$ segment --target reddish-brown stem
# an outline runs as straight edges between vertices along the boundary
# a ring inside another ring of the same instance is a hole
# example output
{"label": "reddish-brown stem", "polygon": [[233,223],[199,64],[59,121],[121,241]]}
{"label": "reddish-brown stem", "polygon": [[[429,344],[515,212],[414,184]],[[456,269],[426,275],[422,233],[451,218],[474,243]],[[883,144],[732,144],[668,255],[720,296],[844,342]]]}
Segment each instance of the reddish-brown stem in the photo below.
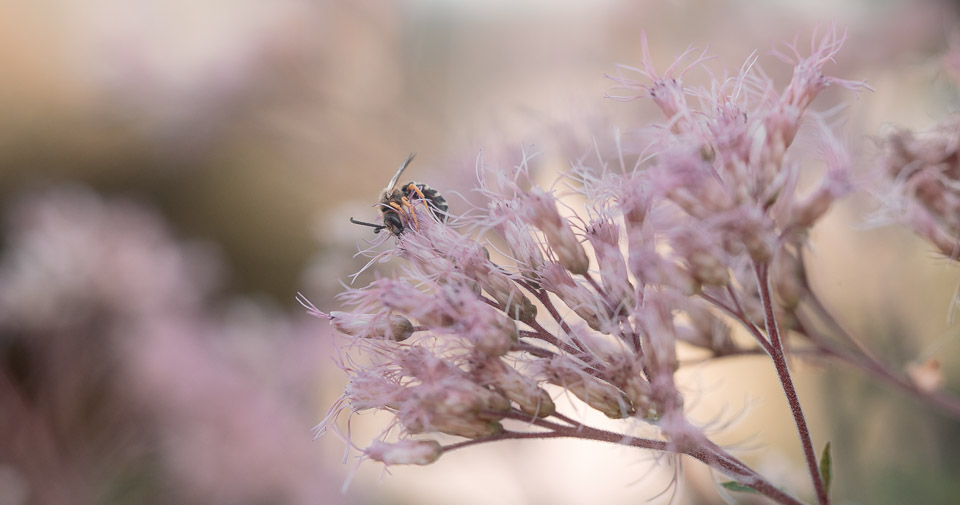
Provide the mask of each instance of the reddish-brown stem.
{"label": "reddish-brown stem", "polygon": [[557,322],[565,333],[570,336],[575,346],[582,352],[582,349],[579,349],[579,345],[576,341],[576,337],[569,325],[565,322],[550,299],[548,294],[545,290],[535,288],[527,283],[525,282],[515,281],[534,295],[548,311],[553,319]]}
{"label": "reddish-brown stem", "polygon": [[562,421],[575,426],[579,426],[581,423],[559,412],[555,412],[552,416]]}
{"label": "reddish-brown stem", "polygon": [[583,276],[598,294],[603,302],[606,310],[613,314],[617,309],[617,304],[607,294],[601,285],[588,273],[584,273]]}
{"label": "reddish-brown stem", "polygon": [[[809,341],[811,345],[804,348],[784,349],[785,355],[798,356],[807,356],[825,359],[833,359],[840,363],[858,370],[884,382],[935,408],[952,417],[960,419],[960,398],[947,392],[922,390],[908,378],[899,373],[896,368],[883,363],[872,353],[864,353],[861,349],[862,345],[855,345],[858,352],[843,348],[806,322],[802,314],[795,313],[795,332]],[[714,360],[765,354],[770,355],[768,350],[757,348],[750,349],[737,348],[732,350],[699,358],[685,360],[681,362],[682,366],[694,365]],[[853,341],[856,340],[835,322],[827,322],[844,340]],[[821,318],[833,316],[820,314]],[[821,307],[817,311],[826,310]],[[815,296],[810,291],[809,296]]]}
{"label": "reddish-brown stem", "polygon": [[872,351],[856,337],[846,331],[833,316],[821,301],[818,295],[805,283],[804,288],[805,299],[810,302],[810,305],[816,314],[841,337],[849,342],[861,353],[871,361],[879,363],[880,361]]}
{"label": "reddish-brown stem", "polygon": [[[526,352],[534,356],[550,359],[558,355],[547,349],[540,348],[530,344],[520,342],[515,344],[511,347],[511,351]],[[524,332],[521,332],[521,337],[525,337]]]}
{"label": "reddish-brown stem", "polygon": [[745,315],[745,311],[743,305],[737,292],[734,288],[732,284],[728,283],[726,287],[726,290],[738,314]]}
{"label": "reddish-brown stem", "polygon": [[549,333],[538,321],[534,320],[526,323],[532,328],[542,335],[550,335],[555,342],[555,345],[572,356],[583,360],[596,370],[600,372],[603,368],[602,364],[597,363],[592,354],[585,352],[580,344],[576,335],[562,317],[557,310],[549,296],[548,292],[541,289],[537,289],[525,282],[519,281],[515,281],[519,284],[532,293],[542,304],[548,311],[561,328],[571,339],[569,344],[563,342],[558,338]]}
{"label": "reddish-brown stem", "polygon": [[744,312],[739,307],[735,309],[728,306],[716,297],[702,292],[699,296],[737,320],[749,332],[768,355],[772,355],[773,351],[771,344],[767,340],[753,322],[749,320]]}
{"label": "reddish-brown stem", "polygon": [[605,292],[600,284],[588,273],[584,273],[583,276],[598,294],[609,304],[609,300]]}
{"label": "reddish-brown stem", "polygon": [[[802,318],[797,315],[801,325],[800,334],[806,337],[824,352],[847,364],[872,375],[930,404],[955,418],[960,419],[960,399],[955,395],[940,391],[929,392],[920,389],[910,380],[902,375],[897,368],[887,365],[858,338],[845,330],[823,303],[807,281],[803,283],[805,299],[818,317],[832,329],[839,337],[853,345],[860,354],[855,354],[845,349],[841,349],[828,339],[808,325],[802,325]],[[802,247],[798,252],[801,262],[804,260]]]}
{"label": "reddish-brown stem", "polygon": [[818,465],[809,431],[787,363],[774,310],[774,304],[770,290],[769,277],[769,263],[755,263],[755,269],[761,301],[763,308],[766,328],[773,352],[771,356],[794,419],[801,442],[808,469],[814,484],[819,505],[829,505],[829,498]]}
{"label": "reddish-brown stem", "polygon": [[[681,366],[691,366],[722,359],[758,356],[764,355],[769,356],[767,352],[759,348],[736,348],[720,353],[715,353],[698,358],[687,359],[679,361]],[[799,348],[785,349],[785,354],[793,356],[803,356],[827,358],[836,358],[832,353],[819,347],[811,347],[805,348]]]}
{"label": "reddish-brown stem", "polygon": [[549,332],[536,321],[532,321],[529,325],[536,331],[529,332],[527,331],[520,331],[520,337],[533,338],[549,343],[558,349],[568,354],[575,356],[581,356],[582,351],[561,340]]}
{"label": "reddish-brown stem", "polygon": [[[749,467],[704,437],[700,439],[701,444],[681,451],[664,441],[633,437],[628,435],[603,430],[584,425],[560,414],[553,415],[572,425],[570,428],[543,420],[538,420],[534,423],[560,433],[567,433],[572,437],[583,438],[654,450],[678,452],[692,457],[752,488],[782,503],[800,504],[800,502],[778,489]],[[510,414],[514,419],[528,420],[529,416],[522,414]]]}
{"label": "reddish-brown stem", "polygon": [[797,332],[810,340],[823,355],[834,358],[841,362],[858,369],[899,389],[941,410],[954,418],[960,418],[960,398],[946,393],[937,391],[931,392],[925,391],[916,386],[911,380],[895,372],[888,366],[869,355],[861,354],[855,354],[850,351],[838,348],[821,335],[803,323],[803,319],[798,317],[798,325]]}
{"label": "reddish-brown stem", "polygon": [[505,431],[498,434],[490,436],[471,439],[456,443],[444,446],[442,448],[444,453],[471,446],[489,442],[514,439],[536,439],[559,438],[566,437],[567,435],[552,431],[544,432],[519,432]]}
{"label": "reddish-brown stem", "polygon": [[4,456],[5,460],[23,470],[22,476],[31,491],[35,491],[32,503],[63,503],[78,502],[78,496],[83,496],[81,485],[82,481],[72,472],[72,465],[63,465],[65,459],[58,444],[57,435],[52,428],[47,415],[38,409],[37,402],[31,402],[7,371],[0,369],[0,409],[5,417],[3,421],[4,429],[0,436],[0,441],[8,450]]}

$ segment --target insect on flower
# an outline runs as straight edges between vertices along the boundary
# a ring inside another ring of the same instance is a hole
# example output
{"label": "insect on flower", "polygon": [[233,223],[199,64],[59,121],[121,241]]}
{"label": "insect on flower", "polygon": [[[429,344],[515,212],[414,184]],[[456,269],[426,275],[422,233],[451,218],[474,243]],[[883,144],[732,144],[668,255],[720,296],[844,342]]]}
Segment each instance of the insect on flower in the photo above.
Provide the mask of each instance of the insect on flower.
{"label": "insect on flower", "polygon": [[418,223],[411,199],[417,197],[431,213],[442,221],[446,221],[448,206],[445,199],[440,195],[438,191],[425,184],[417,182],[410,182],[404,185],[399,190],[395,187],[400,176],[413,159],[416,153],[411,153],[408,157],[400,166],[386,187],[382,190],[379,205],[384,224],[367,223],[350,218],[352,223],[375,228],[373,232],[378,233],[385,228],[395,235],[399,235],[404,232],[404,217],[409,216],[417,227]]}

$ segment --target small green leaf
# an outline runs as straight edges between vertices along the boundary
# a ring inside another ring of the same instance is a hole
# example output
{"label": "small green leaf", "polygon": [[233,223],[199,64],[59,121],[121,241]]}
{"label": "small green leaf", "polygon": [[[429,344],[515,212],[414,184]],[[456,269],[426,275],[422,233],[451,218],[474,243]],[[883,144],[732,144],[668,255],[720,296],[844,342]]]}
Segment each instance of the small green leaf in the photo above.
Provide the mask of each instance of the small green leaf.
{"label": "small green leaf", "polygon": [[733,491],[743,492],[758,493],[755,489],[740,484],[734,481],[728,481],[721,484],[723,488]]}
{"label": "small green leaf", "polygon": [[830,442],[827,442],[822,452],[820,462],[820,473],[823,480],[826,491],[829,494],[830,487],[833,475],[830,448]]}

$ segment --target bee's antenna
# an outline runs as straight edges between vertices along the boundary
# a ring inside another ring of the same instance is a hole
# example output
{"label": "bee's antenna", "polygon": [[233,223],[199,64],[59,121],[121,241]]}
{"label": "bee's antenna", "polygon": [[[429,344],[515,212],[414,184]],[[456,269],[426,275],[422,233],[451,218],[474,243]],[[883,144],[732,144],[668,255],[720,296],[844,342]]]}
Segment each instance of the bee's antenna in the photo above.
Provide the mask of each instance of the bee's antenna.
{"label": "bee's antenna", "polygon": [[417,153],[411,153],[401,165],[391,180],[386,189],[386,191],[392,190],[395,186],[400,176],[405,169],[411,162]]}
{"label": "bee's antenna", "polygon": [[371,227],[374,228],[374,233],[379,233],[383,229],[387,227],[384,225],[380,225],[356,220],[350,216],[350,222],[354,224]]}

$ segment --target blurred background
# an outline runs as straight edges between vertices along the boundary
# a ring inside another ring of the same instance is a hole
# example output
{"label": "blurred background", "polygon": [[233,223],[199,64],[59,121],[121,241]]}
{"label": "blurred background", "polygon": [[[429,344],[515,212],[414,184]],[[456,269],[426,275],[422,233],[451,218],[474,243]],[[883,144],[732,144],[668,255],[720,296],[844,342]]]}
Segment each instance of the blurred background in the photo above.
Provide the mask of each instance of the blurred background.
{"label": "blurred background", "polygon": [[[348,217],[374,221],[376,195],[409,152],[419,153],[407,175],[444,191],[454,212],[473,183],[475,162],[482,149],[485,163],[514,165],[523,146],[543,152],[538,169],[548,182],[596,138],[661,120],[651,102],[620,103],[602,98],[613,84],[602,77],[618,63],[639,65],[641,29],[661,70],[688,46],[710,47],[720,68],[737,69],[749,54],[833,20],[849,29],[849,40],[830,73],[846,79],[866,79],[877,91],[856,97],[830,88],[813,105],[822,111],[848,99],[842,135],[857,153],[866,180],[877,139],[894,126],[925,129],[957,109],[958,6],[948,1],[687,1],[328,0],[88,0],[11,1],[0,3],[0,402],[0,505],[168,503],[293,504],[438,504],[721,503],[712,476],[697,464],[684,463],[677,495],[668,488],[678,466],[636,451],[576,442],[515,442],[455,452],[429,467],[381,469],[375,462],[360,466],[345,494],[340,490],[355,461],[342,464],[344,444],[331,435],[313,443],[311,431],[346,381],[334,364],[335,342],[325,322],[307,318],[293,296],[300,290],[322,309],[336,309],[334,296],[365,261],[353,255],[372,230],[349,224]],[[960,387],[957,328],[948,321],[959,272],[906,229],[863,225],[872,200],[853,196],[813,232],[810,276],[843,323],[896,366],[937,356],[942,363],[948,390]],[[960,422],[848,369],[797,361],[794,365],[816,445],[833,442],[835,503],[956,503],[960,488]],[[741,358],[693,368],[684,374],[695,399],[694,418],[735,420],[715,435],[777,484],[810,499],[799,444],[771,367],[764,359]],[[354,425],[359,445],[375,435],[385,419],[361,415]],[[765,55],[760,64],[781,83],[789,79],[790,68]],[[692,71],[691,84],[709,76]]]}

